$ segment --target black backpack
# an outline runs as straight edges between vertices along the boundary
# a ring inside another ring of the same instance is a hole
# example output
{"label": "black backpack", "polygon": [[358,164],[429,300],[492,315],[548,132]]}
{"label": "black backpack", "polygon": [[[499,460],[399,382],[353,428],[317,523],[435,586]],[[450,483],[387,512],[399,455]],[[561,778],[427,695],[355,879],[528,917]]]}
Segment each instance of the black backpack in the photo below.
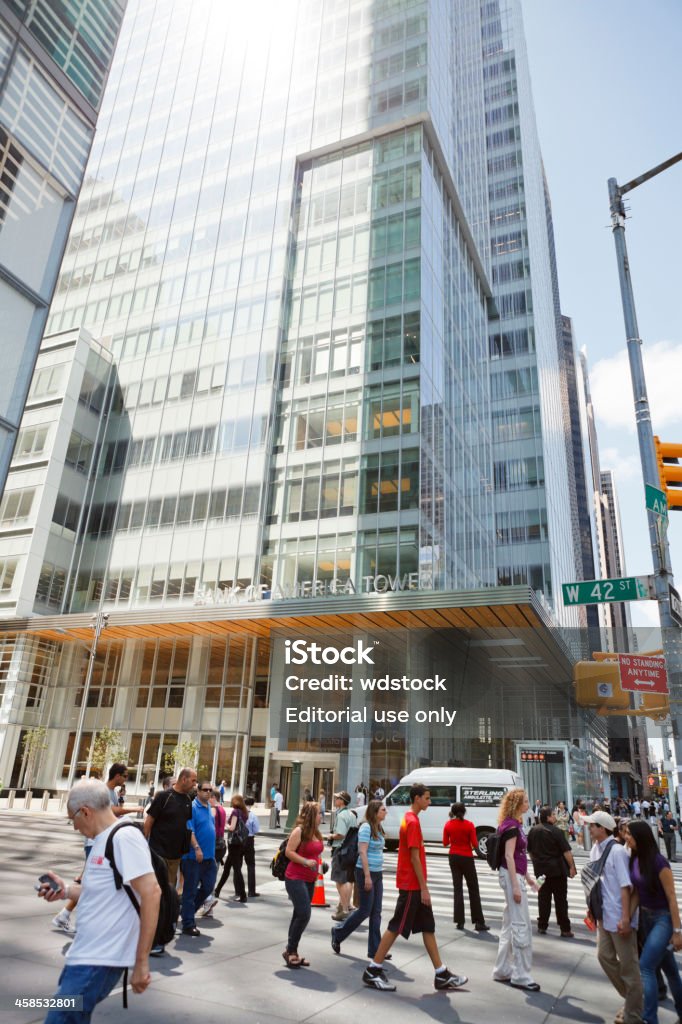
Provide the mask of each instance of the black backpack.
{"label": "black backpack", "polygon": [[504,842],[500,842],[506,834],[512,830],[508,829],[503,833],[495,833],[488,836],[486,844],[486,860],[490,868],[496,871],[500,869],[504,848]]}
{"label": "black backpack", "polygon": [[226,832],[227,843],[228,847],[243,847],[249,837],[249,833],[245,823],[239,815],[234,830]]}
{"label": "black backpack", "polygon": [[340,846],[336,852],[337,859],[340,866],[347,869],[355,867],[358,857],[358,834],[359,830],[357,826],[351,826],[347,831]]}
{"label": "black backpack", "polygon": [[[158,919],[153,945],[166,945],[173,939],[179,911],[179,900],[176,890],[169,883],[166,861],[150,847],[149,851],[154,872],[161,891]],[[116,890],[124,888],[138,916],[140,912],[137,899],[131,887],[125,884],[116,864],[114,854],[114,835],[123,827],[135,827],[144,836],[142,822],[128,820],[120,823],[112,829],[107,839],[104,855],[107,859],[113,871]]]}
{"label": "black backpack", "polygon": [[286,856],[287,838],[281,842],[281,843],[271,861],[270,868],[272,875],[280,881],[284,881],[286,870],[290,862]]}
{"label": "black backpack", "polygon": [[615,841],[610,842],[598,860],[589,862],[581,871],[581,880],[590,914],[595,922],[603,921],[603,903],[602,880],[604,867],[611,851],[617,845]]}

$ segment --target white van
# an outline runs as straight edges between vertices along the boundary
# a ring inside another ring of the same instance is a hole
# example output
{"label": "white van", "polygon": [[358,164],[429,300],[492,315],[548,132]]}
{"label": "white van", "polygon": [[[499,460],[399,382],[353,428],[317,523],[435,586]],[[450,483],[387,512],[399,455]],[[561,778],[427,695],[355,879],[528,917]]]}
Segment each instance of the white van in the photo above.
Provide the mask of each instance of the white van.
{"label": "white van", "polygon": [[448,819],[451,805],[455,802],[463,802],[466,808],[466,818],[474,824],[481,852],[485,855],[487,839],[497,828],[499,804],[505,792],[513,788],[524,788],[521,776],[510,770],[459,768],[439,768],[431,767],[413,771],[401,779],[397,786],[386,795],[384,802],[388,811],[383,826],[387,841],[386,846],[388,850],[397,849],[400,825],[405,812],[410,806],[409,792],[412,785],[420,783],[428,787],[432,801],[428,809],[420,814],[419,818],[425,842],[442,843],[443,828]]}

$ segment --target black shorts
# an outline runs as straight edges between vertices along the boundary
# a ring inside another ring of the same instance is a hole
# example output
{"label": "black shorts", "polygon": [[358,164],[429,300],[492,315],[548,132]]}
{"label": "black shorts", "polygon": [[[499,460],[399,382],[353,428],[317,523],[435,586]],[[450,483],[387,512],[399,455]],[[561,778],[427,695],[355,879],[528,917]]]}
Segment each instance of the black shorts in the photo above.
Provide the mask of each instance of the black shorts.
{"label": "black shorts", "polygon": [[401,935],[407,939],[412,932],[435,933],[435,924],[432,907],[422,902],[420,890],[400,890],[394,914],[387,927],[389,931]]}

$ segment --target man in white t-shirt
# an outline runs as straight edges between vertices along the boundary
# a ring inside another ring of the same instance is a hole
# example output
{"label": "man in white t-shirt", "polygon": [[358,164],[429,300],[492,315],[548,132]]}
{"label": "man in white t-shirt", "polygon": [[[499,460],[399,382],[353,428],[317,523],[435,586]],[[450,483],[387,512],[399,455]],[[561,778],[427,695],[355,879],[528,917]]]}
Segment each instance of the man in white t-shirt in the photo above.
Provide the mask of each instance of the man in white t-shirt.
{"label": "man in white t-shirt", "polygon": [[117,823],[106,784],[93,778],[78,783],[70,792],[67,801],[67,814],[77,831],[94,841],[80,883],[68,885],[54,872],[46,872],[59,887],[55,890],[44,884],[38,894],[50,902],[61,899],[76,899],[78,903],[78,931],[66,955],[66,964],[61,973],[56,997],[76,996],[82,1004],[74,1010],[53,1010],[48,1013],[45,1024],[87,1024],[96,1005],[112,991],[126,969],[133,969],[130,980],[133,992],[142,993],[151,981],[148,958],[158,919],[160,892],[146,840],[138,829],[129,827],[118,830],[113,840],[117,867],[125,885],[131,887],[139,903],[138,915],[125,888],[116,890],[113,871],[104,854],[109,833]]}
{"label": "man in white t-shirt", "polygon": [[631,920],[630,907],[630,896],[632,888],[629,869],[629,857],[626,848],[616,843],[613,837],[617,824],[612,816],[603,811],[598,811],[584,819],[588,824],[593,845],[590,854],[590,861],[598,861],[611,846],[609,854],[601,871],[601,884],[603,911],[602,919],[598,923],[598,958],[601,968],[625,1002],[618,1018],[623,1024],[642,1024],[643,992],[638,956],[636,915]]}

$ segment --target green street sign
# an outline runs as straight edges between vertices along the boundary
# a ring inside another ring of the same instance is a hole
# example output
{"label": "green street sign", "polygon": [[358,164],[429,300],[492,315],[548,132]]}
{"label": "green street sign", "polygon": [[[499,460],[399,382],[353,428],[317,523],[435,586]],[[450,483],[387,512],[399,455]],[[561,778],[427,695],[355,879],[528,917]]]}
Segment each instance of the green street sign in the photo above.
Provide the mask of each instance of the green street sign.
{"label": "green street sign", "polygon": [[645,488],[646,509],[652,511],[663,519],[668,520],[668,506],[666,493],[652,486],[647,484]]}
{"label": "green street sign", "polygon": [[649,580],[647,576],[605,580],[579,581],[562,585],[564,605],[568,606],[638,600],[650,600]]}

